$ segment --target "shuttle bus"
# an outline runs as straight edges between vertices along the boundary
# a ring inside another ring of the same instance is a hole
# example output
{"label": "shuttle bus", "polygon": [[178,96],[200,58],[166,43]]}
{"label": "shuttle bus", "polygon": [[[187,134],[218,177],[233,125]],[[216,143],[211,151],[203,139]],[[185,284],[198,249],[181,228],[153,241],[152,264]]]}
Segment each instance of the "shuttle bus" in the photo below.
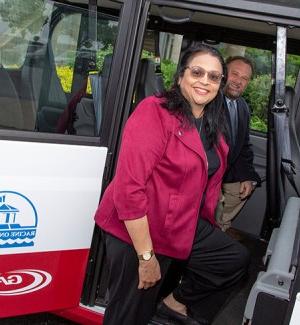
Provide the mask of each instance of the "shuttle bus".
{"label": "shuttle bus", "polygon": [[255,191],[233,223],[233,227],[243,234],[243,243],[251,252],[252,260],[247,281],[241,285],[215,319],[213,325],[296,325],[300,324],[300,222],[300,6],[300,0],[182,0],[178,1],[162,0],[0,0],[0,322],[15,317],[48,312],[84,325],[102,323],[108,296],[106,254],[100,231],[94,224],[94,215],[102,194],[114,175],[123,126],[131,113],[142,98],[170,87],[181,55],[190,45],[201,42],[217,47],[225,58],[234,55],[248,56],[255,63],[255,73],[244,95],[251,110],[250,138],[253,146],[255,167],[262,179],[262,184]]}

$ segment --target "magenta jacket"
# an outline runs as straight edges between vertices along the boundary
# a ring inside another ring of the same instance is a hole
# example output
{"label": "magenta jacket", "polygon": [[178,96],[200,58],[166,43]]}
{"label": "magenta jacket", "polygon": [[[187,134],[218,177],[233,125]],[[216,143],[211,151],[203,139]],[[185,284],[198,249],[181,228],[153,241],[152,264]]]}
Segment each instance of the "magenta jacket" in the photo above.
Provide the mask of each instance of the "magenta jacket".
{"label": "magenta jacket", "polygon": [[147,214],[154,251],[159,254],[181,259],[186,259],[190,253],[196,228],[200,205],[204,191],[206,191],[204,203],[201,210],[201,216],[215,225],[214,212],[219,196],[222,178],[226,168],[228,147],[223,138],[221,138],[217,151],[220,161],[220,167],[214,175],[208,181],[207,170],[207,158],[196,127],[184,127],[179,119],[160,106],[161,99],[152,96],[143,100],[138,106],[128,120],[124,129],[115,177],[107,188],[101,201],[95,216],[96,223],[105,231],[128,243],[132,243],[123,221],[124,220],[137,219]]}

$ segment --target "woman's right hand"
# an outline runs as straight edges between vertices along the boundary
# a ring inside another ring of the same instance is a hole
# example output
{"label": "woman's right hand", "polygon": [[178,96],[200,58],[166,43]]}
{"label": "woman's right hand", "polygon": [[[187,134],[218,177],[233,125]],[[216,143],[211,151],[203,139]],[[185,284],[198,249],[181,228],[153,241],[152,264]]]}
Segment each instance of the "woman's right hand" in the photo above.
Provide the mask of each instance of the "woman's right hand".
{"label": "woman's right hand", "polygon": [[153,255],[149,261],[140,260],[139,262],[139,266],[138,270],[139,274],[139,280],[138,289],[147,289],[153,286],[161,279],[161,275],[160,266],[158,260],[157,260],[155,255]]}

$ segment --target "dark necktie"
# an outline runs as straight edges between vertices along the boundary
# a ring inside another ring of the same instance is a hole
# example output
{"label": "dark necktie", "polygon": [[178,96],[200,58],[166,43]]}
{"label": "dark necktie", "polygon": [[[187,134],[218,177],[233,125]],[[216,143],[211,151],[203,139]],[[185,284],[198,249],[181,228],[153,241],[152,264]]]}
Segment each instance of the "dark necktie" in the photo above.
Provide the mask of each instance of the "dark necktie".
{"label": "dark necktie", "polygon": [[232,143],[234,146],[236,142],[237,130],[238,125],[237,124],[237,112],[236,107],[234,101],[230,100],[228,103],[228,107],[230,116],[231,126]]}

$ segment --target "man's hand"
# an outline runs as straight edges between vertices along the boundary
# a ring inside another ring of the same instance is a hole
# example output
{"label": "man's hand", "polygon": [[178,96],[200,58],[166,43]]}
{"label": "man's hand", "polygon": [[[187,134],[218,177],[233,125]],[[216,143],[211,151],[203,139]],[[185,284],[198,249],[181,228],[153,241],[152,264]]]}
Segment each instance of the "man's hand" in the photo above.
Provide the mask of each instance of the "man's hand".
{"label": "man's hand", "polygon": [[255,186],[252,181],[245,181],[240,183],[240,197],[241,199],[245,199],[247,197],[251,194],[255,187]]}
{"label": "man's hand", "polygon": [[158,261],[155,256],[154,254],[149,261],[145,261],[141,260],[139,262],[139,266],[138,270],[139,274],[139,280],[138,289],[147,289],[153,286],[161,279],[161,275],[160,266]]}

